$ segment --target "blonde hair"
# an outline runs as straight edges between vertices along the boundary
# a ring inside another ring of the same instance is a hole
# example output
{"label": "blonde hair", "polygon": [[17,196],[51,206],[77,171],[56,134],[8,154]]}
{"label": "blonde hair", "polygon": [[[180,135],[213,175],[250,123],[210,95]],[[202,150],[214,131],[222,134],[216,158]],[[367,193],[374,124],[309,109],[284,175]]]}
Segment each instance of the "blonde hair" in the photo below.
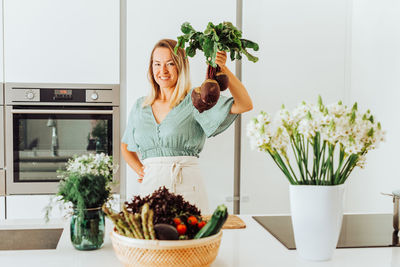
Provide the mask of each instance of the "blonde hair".
{"label": "blonde hair", "polygon": [[156,43],[151,53],[148,71],[148,78],[150,82],[151,86],[151,90],[150,94],[146,97],[142,104],[142,108],[148,105],[152,105],[160,94],[160,88],[154,78],[154,75],[152,67],[153,63],[153,55],[156,48],[162,47],[167,48],[170,50],[173,62],[177,67],[178,77],[176,85],[174,90],[171,96],[170,103],[170,108],[172,108],[179,104],[185,97],[190,90],[191,86],[190,75],[189,63],[187,58],[186,58],[184,49],[179,48],[176,55],[174,52],[174,48],[178,42],[171,39],[162,39]]}

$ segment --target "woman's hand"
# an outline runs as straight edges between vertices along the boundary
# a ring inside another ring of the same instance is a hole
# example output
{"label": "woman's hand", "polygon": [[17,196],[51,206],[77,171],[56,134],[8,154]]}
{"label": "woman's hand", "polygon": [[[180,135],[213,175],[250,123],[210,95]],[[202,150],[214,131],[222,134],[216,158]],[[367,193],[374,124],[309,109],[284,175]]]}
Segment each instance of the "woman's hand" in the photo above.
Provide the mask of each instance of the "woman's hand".
{"label": "woman's hand", "polygon": [[121,142],[121,149],[122,155],[125,160],[128,164],[137,174],[139,176],[138,181],[140,184],[143,180],[143,178],[145,174],[144,171],[144,167],[139,158],[136,152],[129,151],[127,148],[127,144]]}
{"label": "woman's hand", "polygon": [[216,55],[216,58],[215,63],[221,68],[223,68],[225,66],[227,58],[227,55],[225,51],[218,51]]}
{"label": "woman's hand", "polygon": [[145,175],[144,168],[146,168],[142,165],[143,166],[139,166],[133,170],[137,173],[138,177],[139,175],[138,182],[141,183],[142,183],[144,175]]}

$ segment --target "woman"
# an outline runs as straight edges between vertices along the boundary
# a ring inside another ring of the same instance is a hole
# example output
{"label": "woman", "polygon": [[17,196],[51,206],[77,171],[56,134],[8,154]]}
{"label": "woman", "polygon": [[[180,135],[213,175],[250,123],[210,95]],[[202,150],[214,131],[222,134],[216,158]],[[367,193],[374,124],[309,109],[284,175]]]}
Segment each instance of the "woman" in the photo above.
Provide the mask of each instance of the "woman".
{"label": "woman", "polygon": [[226,52],[217,52],[216,62],[224,73],[229,77],[229,89],[233,98],[220,97],[216,105],[200,114],[194,107],[191,100],[191,86],[189,72],[189,64],[183,49],[179,49],[176,56],[173,51],[177,41],[166,39],[162,39],[154,46],[151,55],[148,73],[152,89],[148,96],[139,98],[134,105],[130,113],[127,126],[121,144],[122,154],[127,163],[138,175],[138,182],[141,183],[140,192],[142,196],[149,194],[161,186],[165,186],[174,193],[183,195],[186,200],[195,205],[204,213],[208,212],[207,197],[197,160],[205,142],[206,137],[214,136],[224,131],[236,119],[237,115],[252,109],[252,102],[244,86],[234,74],[225,66],[226,60]]}

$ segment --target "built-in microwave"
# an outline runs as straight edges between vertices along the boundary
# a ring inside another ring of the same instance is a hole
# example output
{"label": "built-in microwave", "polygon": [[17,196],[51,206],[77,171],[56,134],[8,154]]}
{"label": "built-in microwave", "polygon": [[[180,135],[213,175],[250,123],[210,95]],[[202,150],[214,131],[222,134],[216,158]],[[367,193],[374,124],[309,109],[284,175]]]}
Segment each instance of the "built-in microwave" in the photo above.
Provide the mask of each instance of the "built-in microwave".
{"label": "built-in microwave", "polygon": [[[5,100],[6,148],[6,195],[25,194],[50,194],[56,192],[59,181],[57,170],[65,169],[65,163],[74,156],[90,153],[104,153],[113,156],[114,164],[119,164],[119,85],[62,84],[29,84],[5,83]],[[115,175],[114,180],[119,181],[119,171]]]}

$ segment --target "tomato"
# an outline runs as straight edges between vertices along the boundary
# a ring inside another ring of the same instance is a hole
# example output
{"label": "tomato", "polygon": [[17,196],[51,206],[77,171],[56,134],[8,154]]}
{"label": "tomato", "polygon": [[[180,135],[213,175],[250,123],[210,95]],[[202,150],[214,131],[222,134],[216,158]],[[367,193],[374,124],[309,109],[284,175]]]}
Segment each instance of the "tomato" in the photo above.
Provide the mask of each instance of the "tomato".
{"label": "tomato", "polygon": [[186,225],[182,223],[182,224],[177,225],[176,228],[179,234],[180,235],[184,235],[186,233],[187,229]]}
{"label": "tomato", "polygon": [[198,221],[196,217],[194,216],[189,216],[187,221],[188,223],[188,224],[192,225],[196,225]]}
{"label": "tomato", "polygon": [[199,221],[201,222],[197,222],[199,223],[197,224],[199,229],[203,228],[206,223],[205,221]]}
{"label": "tomato", "polygon": [[182,223],[180,219],[180,218],[177,217],[173,219],[174,222],[176,226],[177,226]]}

